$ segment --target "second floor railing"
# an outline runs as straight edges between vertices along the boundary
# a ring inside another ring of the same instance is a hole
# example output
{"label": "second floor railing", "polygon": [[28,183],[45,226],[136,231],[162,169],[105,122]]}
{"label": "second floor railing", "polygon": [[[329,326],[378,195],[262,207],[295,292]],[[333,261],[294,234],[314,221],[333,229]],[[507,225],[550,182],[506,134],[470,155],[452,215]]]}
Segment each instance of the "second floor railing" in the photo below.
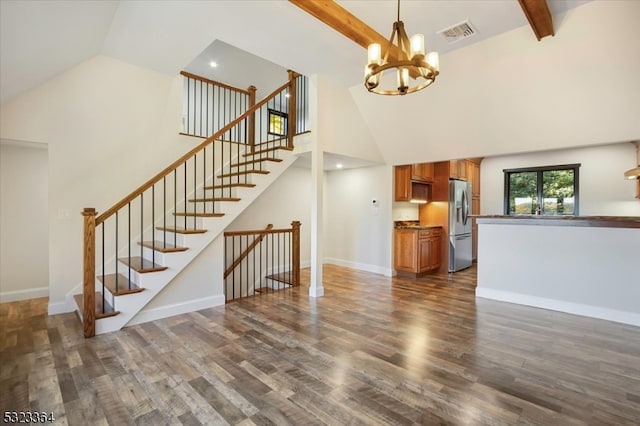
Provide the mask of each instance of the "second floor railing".
{"label": "second floor railing", "polygon": [[[180,73],[184,77],[182,134],[206,138],[214,134],[226,124],[234,120],[255,105],[257,88],[253,85],[245,89],[235,87],[184,71]],[[264,141],[275,136],[283,136],[289,128],[296,129],[297,134],[308,131],[309,91],[308,77],[289,71],[291,84],[291,88],[279,97],[272,99],[266,107],[261,120],[254,120],[249,122],[244,132],[237,128],[231,130],[222,139],[252,144],[257,140]]]}

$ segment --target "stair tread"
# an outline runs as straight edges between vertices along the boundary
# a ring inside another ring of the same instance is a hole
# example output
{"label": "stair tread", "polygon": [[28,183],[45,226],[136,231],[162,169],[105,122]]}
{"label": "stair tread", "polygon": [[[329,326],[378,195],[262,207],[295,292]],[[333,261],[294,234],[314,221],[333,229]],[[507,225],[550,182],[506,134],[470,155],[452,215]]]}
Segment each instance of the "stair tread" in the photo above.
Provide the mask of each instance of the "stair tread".
{"label": "stair tread", "polygon": [[262,157],[264,158],[260,158],[249,160],[242,162],[231,164],[230,167],[238,167],[246,165],[249,165],[262,162],[264,161],[277,162],[282,162],[283,160],[278,158],[272,157]]}
{"label": "stair tread", "polygon": [[286,272],[282,272],[266,276],[265,278],[280,282],[285,284],[292,285],[293,285],[293,272],[291,271],[284,271]]}
{"label": "stair tread", "polygon": [[199,198],[189,199],[189,202],[214,202],[218,201],[229,202],[236,202],[241,201],[241,198],[235,197],[214,197],[212,198]]}
{"label": "stair tread", "polygon": [[263,153],[279,150],[293,151],[293,148],[285,146],[276,146],[278,147],[274,147],[262,149],[255,151],[251,153],[244,153],[243,155],[244,157],[248,157],[253,155],[257,155]]}
{"label": "stair tread", "polygon": [[[109,274],[104,276],[100,275],[97,276],[98,280],[103,283],[110,293],[117,296],[135,293],[143,291],[145,289],[139,287],[134,283],[130,283],[127,277],[122,274]],[[116,280],[118,285],[116,291]]]}
{"label": "stair tread", "polygon": [[236,176],[245,175],[253,173],[258,174],[268,174],[271,172],[264,170],[250,169],[252,170],[248,170],[230,173],[222,174],[217,176],[218,178],[231,177]]}
{"label": "stair tread", "polygon": [[227,188],[240,187],[252,188],[256,186],[256,184],[248,183],[232,183],[230,184],[226,184],[210,186],[206,186],[202,189],[206,190],[225,189]]}
{"label": "stair tread", "polygon": [[158,264],[154,264],[151,260],[145,259],[139,256],[127,258],[120,258],[119,261],[123,263],[139,273],[159,272],[168,269],[167,267]]}
{"label": "stair tread", "polygon": [[173,232],[181,234],[194,234],[205,233],[208,231],[205,229],[187,229],[179,227],[156,227],[157,230],[165,230],[169,232]]}
{"label": "stair tread", "polygon": [[279,288],[263,287],[255,288],[254,292],[255,291],[257,293],[272,293],[280,291],[291,288],[292,287],[288,286],[286,287]]}
{"label": "stair tread", "polygon": [[[95,319],[98,319],[110,317],[117,315],[121,312],[115,310],[111,306],[105,299],[105,312],[101,312],[102,310],[102,292],[95,292],[95,302],[96,306],[95,308],[96,314]],[[84,315],[84,297],[82,293],[74,295],[74,298],[81,314]]]}
{"label": "stair tread", "polygon": [[150,241],[138,242],[138,244],[143,246],[160,252],[165,253],[179,252],[188,250],[187,247],[176,246],[172,244],[162,241],[156,240],[154,241]]}
{"label": "stair tread", "polygon": [[211,213],[191,212],[178,212],[173,214],[176,216],[185,217],[183,216],[192,217],[222,217],[226,214],[222,213]]}

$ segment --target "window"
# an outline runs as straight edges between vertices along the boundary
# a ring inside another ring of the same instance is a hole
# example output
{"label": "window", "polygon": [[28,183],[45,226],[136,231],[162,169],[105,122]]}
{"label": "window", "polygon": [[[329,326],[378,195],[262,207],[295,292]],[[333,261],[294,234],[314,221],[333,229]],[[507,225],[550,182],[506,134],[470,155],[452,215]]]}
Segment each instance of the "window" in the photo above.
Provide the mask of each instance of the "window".
{"label": "window", "polygon": [[504,210],[506,215],[530,215],[534,214],[549,215],[578,215],[579,170],[580,164],[504,170],[505,176],[505,195]]}
{"label": "window", "polygon": [[288,114],[272,109],[268,109],[268,113],[269,127],[268,133],[272,135],[283,136],[287,135],[287,122]]}

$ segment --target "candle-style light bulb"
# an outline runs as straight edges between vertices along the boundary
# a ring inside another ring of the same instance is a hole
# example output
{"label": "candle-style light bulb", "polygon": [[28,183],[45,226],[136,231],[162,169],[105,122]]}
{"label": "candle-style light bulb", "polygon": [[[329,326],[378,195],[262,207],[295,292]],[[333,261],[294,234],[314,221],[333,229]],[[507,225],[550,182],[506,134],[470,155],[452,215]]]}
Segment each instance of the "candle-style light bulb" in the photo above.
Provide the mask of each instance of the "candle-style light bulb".
{"label": "candle-style light bulb", "polygon": [[381,63],[381,47],[379,43],[373,43],[368,46],[368,65],[373,65],[371,64],[380,65]]}
{"label": "candle-style light bulb", "polygon": [[411,60],[418,56],[424,57],[425,51],[424,36],[421,34],[415,34],[410,38]]}

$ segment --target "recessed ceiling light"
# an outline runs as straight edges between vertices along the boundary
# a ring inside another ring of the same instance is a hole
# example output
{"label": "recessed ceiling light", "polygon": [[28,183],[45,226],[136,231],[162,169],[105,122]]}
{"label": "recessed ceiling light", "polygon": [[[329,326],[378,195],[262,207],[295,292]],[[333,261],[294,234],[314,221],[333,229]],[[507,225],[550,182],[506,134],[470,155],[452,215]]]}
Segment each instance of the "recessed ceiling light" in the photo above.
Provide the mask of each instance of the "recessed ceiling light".
{"label": "recessed ceiling light", "polygon": [[343,168],[343,164],[339,163],[337,163],[336,166],[337,169],[341,169]]}
{"label": "recessed ceiling light", "polygon": [[217,67],[217,63],[215,61],[211,61],[209,64],[211,68],[215,68]]}

